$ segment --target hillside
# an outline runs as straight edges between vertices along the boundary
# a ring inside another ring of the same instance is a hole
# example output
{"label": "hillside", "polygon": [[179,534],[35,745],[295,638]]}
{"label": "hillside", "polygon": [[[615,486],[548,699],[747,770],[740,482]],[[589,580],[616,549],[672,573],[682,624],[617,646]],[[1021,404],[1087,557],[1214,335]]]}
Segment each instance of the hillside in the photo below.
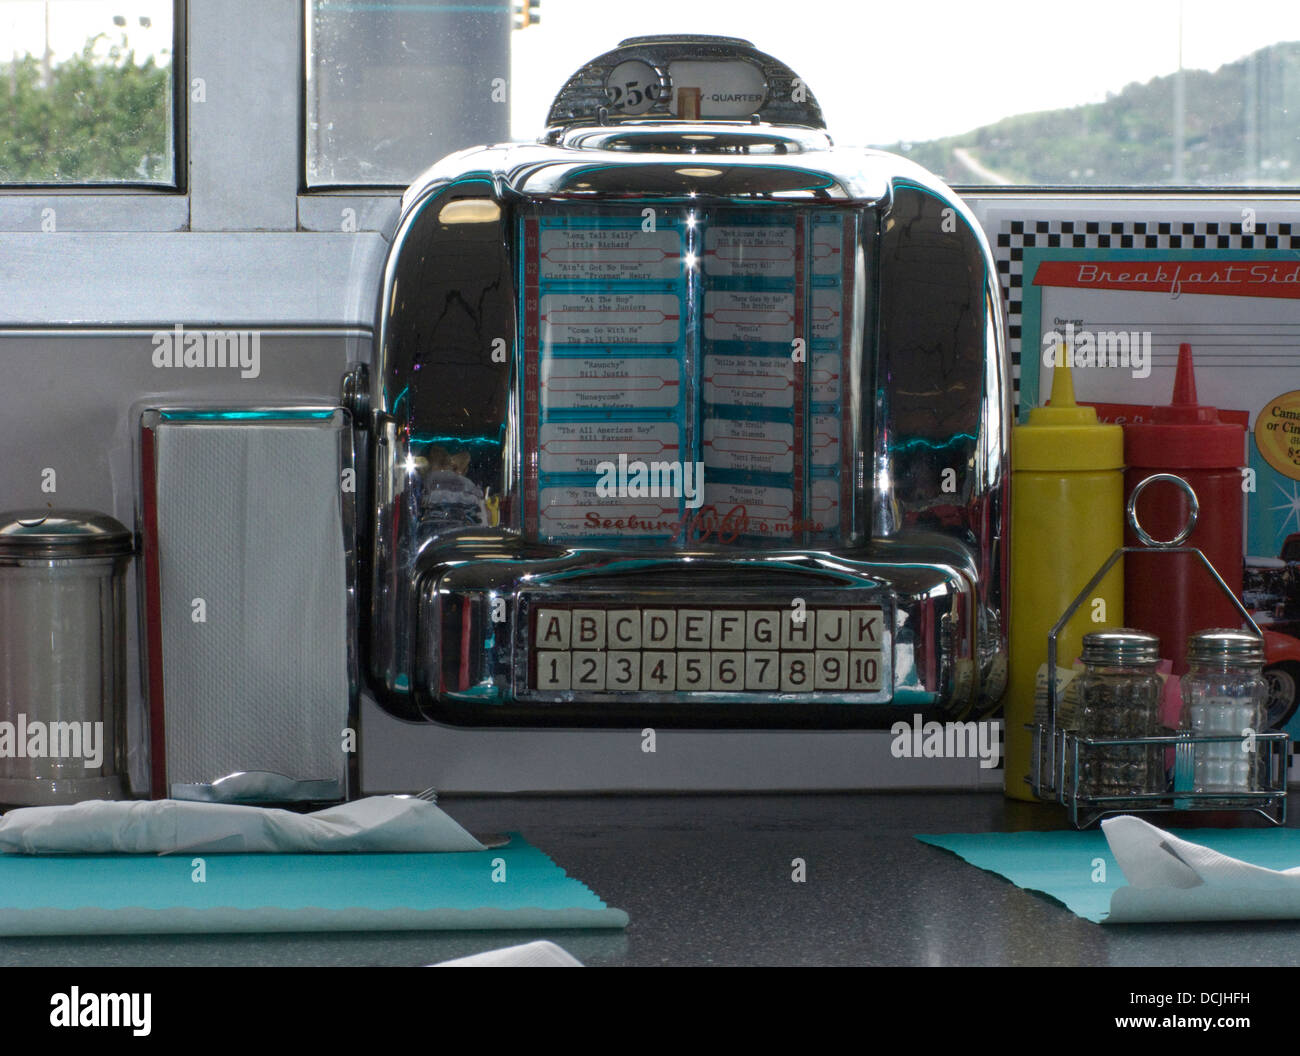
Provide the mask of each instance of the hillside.
{"label": "hillside", "polygon": [[[1129,85],[1100,103],[1014,116],[960,135],[921,143],[884,145],[885,149],[904,155],[958,185],[1002,183],[1052,185],[1169,185],[1173,183],[1175,74]],[[1190,185],[1298,184],[1300,173],[1300,41],[1271,46],[1213,71],[1185,70],[1184,184]]]}

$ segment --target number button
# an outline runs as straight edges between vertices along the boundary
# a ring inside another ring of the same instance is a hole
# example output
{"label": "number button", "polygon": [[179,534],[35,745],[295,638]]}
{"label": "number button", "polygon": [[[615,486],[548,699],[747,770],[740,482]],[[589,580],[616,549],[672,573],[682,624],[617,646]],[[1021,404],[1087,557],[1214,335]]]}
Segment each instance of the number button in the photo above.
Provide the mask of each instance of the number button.
{"label": "number button", "polygon": [[716,651],[711,654],[711,688],[715,691],[740,691],[744,689],[744,670],[745,654],[741,652],[724,652]]}
{"label": "number button", "polygon": [[846,689],[848,685],[848,652],[844,650],[818,650],[815,655],[816,659],[815,688],[819,690],[833,690]]}
{"label": "number button", "polygon": [[750,691],[775,691],[780,689],[780,654],[775,651],[750,651],[745,654],[745,690]]}
{"label": "number button", "polygon": [[709,689],[710,675],[710,654],[706,652],[682,652],[677,655],[677,687],[679,691],[705,691]]}
{"label": "number button", "polygon": [[642,676],[641,687],[644,692],[670,692],[676,690],[676,653],[666,652],[647,651],[642,654]]}
{"label": "number button", "polygon": [[572,668],[571,688],[575,691],[603,691],[605,687],[606,654],[602,652],[586,651],[575,651],[572,655],[573,670]]}
{"label": "number button", "polygon": [[781,691],[786,692],[807,692],[813,689],[813,673],[814,653],[782,653],[781,658]]}
{"label": "number button", "polygon": [[872,691],[882,689],[883,681],[879,653],[852,652],[850,656],[848,689],[858,691]]}
{"label": "number button", "polygon": [[543,691],[568,691],[570,687],[570,676],[571,668],[569,652],[552,652],[546,651],[537,653],[537,689]]}
{"label": "number button", "polygon": [[612,651],[607,654],[606,677],[606,690],[633,691],[639,689],[641,682],[641,656],[639,652],[631,651]]}

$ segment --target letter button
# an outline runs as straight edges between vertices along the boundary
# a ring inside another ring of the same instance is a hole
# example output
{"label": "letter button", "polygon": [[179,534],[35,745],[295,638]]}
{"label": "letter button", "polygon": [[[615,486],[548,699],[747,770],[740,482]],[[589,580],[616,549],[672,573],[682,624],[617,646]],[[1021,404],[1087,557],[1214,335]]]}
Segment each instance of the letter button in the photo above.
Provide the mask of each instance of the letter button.
{"label": "letter button", "polygon": [[883,610],[879,608],[871,609],[856,609],[851,612],[850,625],[850,649],[883,649],[884,615]]}
{"label": "letter button", "polygon": [[569,649],[571,614],[568,610],[542,609],[538,613],[535,645],[541,649],[556,649],[565,650]]}
{"label": "letter button", "polygon": [[817,613],[810,609],[804,611],[804,619],[800,622],[795,622],[793,609],[782,614],[782,633],[781,647],[786,649],[813,650],[815,641],[814,634]]}
{"label": "letter button", "polygon": [[817,610],[816,643],[818,649],[847,649],[849,637],[849,614],[847,610]]}
{"label": "letter button", "polygon": [[604,610],[594,610],[574,609],[573,614],[572,641],[574,649],[605,649],[606,614]]}
{"label": "letter button", "polygon": [[714,649],[735,650],[744,649],[746,613],[740,610],[714,610],[712,614],[712,645]]}
{"label": "letter button", "polygon": [[774,650],[779,644],[780,620],[781,615],[779,611],[749,610],[746,615],[746,649]]}
{"label": "letter button", "polygon": [[613,610],[607,613],[607,635],[610,648],[622,650],[639,650],[641,646],[642,630],[642,615],[640,610],[632,609],[630,610]]}
{"label": "letter button", "polygon": [[673,649],[676,644],[676,630],[677,614],[675,610],[642,610],[642,646],[648,649]]}
{"label": "letter button", "polygon": [[689,648],[708,649],[710,645],[711,631],[711,613],[707,610],[688,610],[684,609],[677,612],[677,645],[678,649]]}

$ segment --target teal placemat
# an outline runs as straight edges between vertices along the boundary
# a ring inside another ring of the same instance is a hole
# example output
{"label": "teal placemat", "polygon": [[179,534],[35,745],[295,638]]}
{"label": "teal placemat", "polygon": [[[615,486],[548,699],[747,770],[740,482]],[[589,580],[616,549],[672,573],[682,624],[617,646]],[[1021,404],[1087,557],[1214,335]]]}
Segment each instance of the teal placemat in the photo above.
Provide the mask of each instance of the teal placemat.
{"label": "teal placemat", "polygon": [[627,914],[612,908],[520,836],[512,833],[508,846],[471,853],[418,854],[97,856],[0,856],[0,935],[56,935],[248,932],[626,927]]}
{"label": "teal placemat", "polygon": [[[976,867],[998,874],[1024,889],[1038,892],[1060,901],[1077,916],[1101,924],[1109,913],[1112,895],[1127,883],[1100,830],[1001,833],[917,835],[919,841],[950,851]],[[1254,865],[1283,871],[1300,865],[1300,830],[1276,829],[1215,829],[1169,830],[1174,835]],[[1099,859],[1104,866],[1104,874],[1097,864]]]}

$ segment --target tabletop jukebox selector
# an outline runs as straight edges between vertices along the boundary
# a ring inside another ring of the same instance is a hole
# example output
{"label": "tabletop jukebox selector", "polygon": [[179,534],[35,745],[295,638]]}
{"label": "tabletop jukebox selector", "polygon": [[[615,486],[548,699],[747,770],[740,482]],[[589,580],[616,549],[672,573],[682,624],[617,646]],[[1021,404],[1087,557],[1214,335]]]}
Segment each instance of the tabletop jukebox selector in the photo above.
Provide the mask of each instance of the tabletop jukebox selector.
{"label": "tabletop jukebox selector", "polygon": [[957,718],[997,706],[1005,675],[1008,372],[996,275],[984,237],[963,203],[932,175],[888,153],[834,150],[813,95],[793,70],[741,40],[713,36],[632,38],[575,73],[554,101],[542,140],[463,151],[435,165],[408,190],[382,280],[374,366],[355,370],[344,383],[370,453],[366,664],[372,692],[394,715],[461,725],[876,727],[903,717]]}

